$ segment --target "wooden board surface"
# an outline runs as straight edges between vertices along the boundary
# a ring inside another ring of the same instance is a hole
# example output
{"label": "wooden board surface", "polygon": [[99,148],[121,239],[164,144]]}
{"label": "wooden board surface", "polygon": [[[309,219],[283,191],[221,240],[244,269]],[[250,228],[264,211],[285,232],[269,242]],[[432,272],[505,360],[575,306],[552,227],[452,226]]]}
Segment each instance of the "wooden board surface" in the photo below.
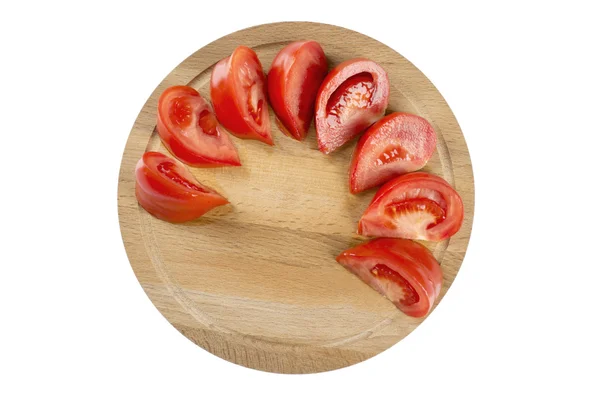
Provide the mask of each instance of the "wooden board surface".
{"label": "wooden board surface", "polygon": [[189,339],[213,354],[241,365],[261,370],[284,373],[309,373],[330,370],[354,364],[382,352],[412,332],[423,321],[405,316],[389,302],[335,262],[335,256],[345,249],[366,240],[355,233],[358,220],[373,196],[375,189],[355,196],[348,193],[347,170],[356,139],[328,157],[317,151],[314,125],[305,142],[298,142],[283,135],[277,128],[271,111],[275,146],[234,138],[243,166],[237,168],[191,169],[199,181],[216,189],[231,201],[231,205],[213,210],[198,220],[183,224],[170,224],[151,217],[137,203],[134,192],[134,166],[145,151],[152,150],[168,153],[155,131],[157,99],[163,90],[172,85],[190,84],[209,100],[209,80],[212,66],[241,44],[254,48],[267,72],[276,53],[288,43],[297,40],[313,39],[322,44],[331,68],[343,60],[361,56],[377,61],[389,74],[391,89],[388,112],[404,111],[420,115],[431,122],[438,136],[437,152],[424,170],[440,175],[453,185],[462,197],[465,205],[465,221],[459,233],[449,240],[438,244],[426,243],[443,267],[444,283],[438,304],[457,275],[466,250],[472,226],[474,202],[473,175],[468,151],[459,126],[447,104],[429,80],[412,64],[390,48],[367,36],[335,26],[312,23],[296,22],[261,25],[230,34],[202,48],[176,67],[154,91],[137,118],[125,148],[120,173],[118,192],[119,217],[124,244],[133,269],[148,297],[173,326]]}

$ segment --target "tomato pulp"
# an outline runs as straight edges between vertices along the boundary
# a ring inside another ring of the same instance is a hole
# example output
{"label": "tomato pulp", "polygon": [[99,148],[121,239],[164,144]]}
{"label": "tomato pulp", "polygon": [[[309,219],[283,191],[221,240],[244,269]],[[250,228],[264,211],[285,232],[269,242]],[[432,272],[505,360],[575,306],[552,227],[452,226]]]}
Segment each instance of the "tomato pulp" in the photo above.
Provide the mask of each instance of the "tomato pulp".
{"label": "tomato pulp", "polygon": [[211,98],[217,118],[228,131],[241,138],[258,140],[273,145],[270,129],[270,122],[267,102],[266,81],[262,66],[255,52],[250,48],[243,46],[238,46],[230,56],[218,62],[214,67],[211,75],[210,88]]}
{"label": "tomato pulp", "polygon": [[378,238],[342,252],[336,259],[343,266],[375,290],[393,302],[396,307],[406,314],[413,317],[422,317],[428,314],[440,292],[443,279],[443,275],[440,265],[426,247],[410,240],[387,238]]}
{"label": "tomato pulp", "polygon": [[349,172],[350,188],[351,193],[357,193],[379,185],[398,175],[419,170],[428,162],[435,150],[437,139],[434,129],[427,120],[418,116],[406,113],[396,112],[386,116],[371,126],[360,139],[354,152]]}
{"label": "tomato pulp", "polygon": [[158,102],[157,125],[157,130],[162,142],[171,153],[182,162],[195,167],[241,166],[237,151],[228,134],[220,125],[206,100],[193,88],[186,86],[173,86],[165,90],[161,95]]}
{"label": "tomato pulp", "polygon": [[359,221],[358,233],[367,236],[390,237],[436,241],[442,241],[457,233],[461,226],[464,218],[464,209],[461,197],[446,181],[439,177],[425,172],[413,172],[394,178],[381,187]]}
{"label": "tomato pulp", "polygon": [[332,152],[359,134],[383,116],[389,100],[389,83],[387,74],[383,68],[371,60],[359,58],[343,62],[334,68],[325,78],[318,91],[315,107],[315,120],[317,136],[320,151],[327,154]]}

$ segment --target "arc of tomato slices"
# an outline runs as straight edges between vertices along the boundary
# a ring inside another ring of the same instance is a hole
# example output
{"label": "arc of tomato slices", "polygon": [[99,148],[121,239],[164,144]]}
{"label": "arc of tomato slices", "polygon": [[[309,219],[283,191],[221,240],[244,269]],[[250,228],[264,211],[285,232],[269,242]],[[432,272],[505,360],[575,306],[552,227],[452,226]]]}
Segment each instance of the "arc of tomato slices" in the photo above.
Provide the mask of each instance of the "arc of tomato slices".
{"label": "arc of tomato slices", "polygon": [[407,315],[414,317],[422,317],[428,314],[439,294],[442,286],[443,274],[440,266],[429,250],[419,243],[410,240],[389,238],[378,238],[342,252],[336,259],[342,265],[368,285],[391,301],[399,309]]}
{"label": "arc of tomato slices", "polygon": [[358,233],[367,236],[390,237],[436,241],[445,240],[458,232],[464,219],[464,209],[461,197],[445,180],[437,176],[423,172],[413,172],[394,178],[381,187],[360,219],[358,227]]}
{"label": "arc of tomato slices", "polygon": [[135,191],[136,197],[140,205],[152,215],[165,221],[179,223],[194,220],[214,208],[228,203],[228,200],[212,189],[200,183],[182,163],[175,159],[158,152],[146,152],[138,162],[135,171],[136,182]]}

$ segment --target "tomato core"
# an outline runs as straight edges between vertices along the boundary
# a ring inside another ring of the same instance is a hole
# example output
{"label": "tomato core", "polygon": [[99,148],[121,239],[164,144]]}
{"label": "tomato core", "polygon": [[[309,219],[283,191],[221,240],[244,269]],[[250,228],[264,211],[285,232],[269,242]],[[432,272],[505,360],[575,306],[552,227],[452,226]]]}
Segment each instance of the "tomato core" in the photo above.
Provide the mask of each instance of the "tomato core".
{"label": "tomato core", "polygon": [[393,203],[385,207],[385,214],[395,219],[397,219],[408,216],[412,216],[416,219],[415,224],[426,221],[426,220],[430,221],[426,228],[429,229],[445,220],[446,216],[445,210],[434,201],[426,198],[415,198]]}
{"label": "tomato core", "polygon": [[188,181],[179,175],[175,170],[176,165],[173,162],[167,161],[161,163],[157,165],[157,170],[168,178],[174,182],[183,186],[189,189],[205,193],[209,193],[207,191],[200,187]]}
{"label": "tomato core", "polygon": [[407,152],[403,147],[399,146],[390,145],[381,153],[374,163],[377,166],[379,166],[390,163],[398,159],[404,160],[408,160],[411,158]]}
{"label": "tomato core", "polygon": [[260,125],[261,123],[263,103],[264,103],[263,99],[259,100],[260,90],[259,85],[255,83],[250,86],[249,93],[247,103],[249,113],[256,123]]}
{"label": "tomato core", "polygon": [[355,75],[349,78],[340,85],[334,92],[328,100],[326,108],[328,122],[333,123],[339,123],[347,109],[366,108],[370,106],[372,97],[375,90],[375,85],[373,81],[373,76],[369,73],[364,72]]}
{"label": "tomato core", "polygon": [[369,271],[378,279],[391,281],[398,285],[402,290],[402,298],[397,301],[404,306],[411,306],[419,301],[419,295],[410,283],[398,273],[388,267],[384,264],[377,264]]}

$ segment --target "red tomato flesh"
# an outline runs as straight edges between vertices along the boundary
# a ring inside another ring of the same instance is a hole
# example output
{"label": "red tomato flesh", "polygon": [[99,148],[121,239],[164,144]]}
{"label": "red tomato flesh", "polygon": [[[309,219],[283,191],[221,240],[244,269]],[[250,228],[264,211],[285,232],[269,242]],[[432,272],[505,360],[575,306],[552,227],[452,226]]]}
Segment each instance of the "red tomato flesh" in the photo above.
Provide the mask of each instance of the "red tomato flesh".
{"label": "red tomato flesh", "polygon": [[180,162],[159,152],[146,152],[138,162],[135,169],[136,182],[135,193],[139,204],[152,215],[160,219],[170,222],[185,222],[198,218],[215,207],[229,203],[225,198],[212,189],[199,183],[187,168]]}
{"label": "red tomato flesh", "polygon": [[218,123],[209,105],[195,89],[187,86],[174,86],[165,90],[161,95],[158,102],[157,125],[157,131],[165,147],[179,160],[194,167],[206,167],[237,166],[241,165],[237,151],[228,134]]}
{"label": "red tomato flesh", "polygon": [[393,303],[396,307],[406,314],[413,317],[422,317],[428,314],[440,292],[443,279],[443,275],[440,265],[430,252],[422,244],[403,239],[379,238],[362,244],[341,253],[336,259],[339,263]]}
{"label": "red tomato flesh", "polygon": [[415,289],[411,286],[409,282],[398,273],[384,264],[376,264],[370,271],[372,275],[379,279],[383,286],[384,281],[390,281],[390,287],[384,292],[389,293],[393,292],[395,286],[398,295],[389,297],[396,297],[399,304],[406,307],[414,304],[419,301],[419,295]]}
{"label": "red tomato flesh", "polygon": [[314,115],[314,106],[318,90],[327,72],[328,67],[325,55],[320,45],[314,41],[301,41],[291,43],[281,50],[274,59],[268,74],[268,89],[269,101],[277,117],[277,124],[285,134],[298,140],[303,140],[307,134]]}
{"label": "red tomato flesh", "polygon": [[343,62],[334,68],[325,78],[319,89],[315,106],[315,118],[317,137],[320,151],[327,154],[335,150],[359,134],[383,116],[389,100],[389,83],[387,75],[383,68],[374,62],[363,58],[359,58]]}
{"label": "red tomato flesh", "polygon": [[367,236],[392,237],[436,241],[442,241],[457,233],[461,226],[464,218],[464,209],[461,197],[445,180],[434,175],[422,172],[415,172],[402,175],[390,181],[381,187],[359,221],[358,233]]}
{"label": "red tomato flesh", "polygon": [[437,139],[434,129],[426,120],[418,116],[406,113],[398,112],[386,116],[371,126],[360,139],[354,152],[349,172],[350,188],[351,193],[357,193],[379,185],[398,175],[418,170],[425,166],[435,151]]}
{"label": "red tomato flesh", "polygon": [[240,46],[233,51],[232,55],[218,62],[212,70],[210,86],[211,98],[217,118],[224,127],[239,138],[259,140],[272,146],[273,142],[271,135],[269,115],[267,102],[266,81],[262,66],[255,52],[251,48]]}
{"label": "red tomato flesh", "polygon": [[356,109],[366,108],[371,105],[371,101],[375,88],[371,74],[367,73],[360,73],[349,78],[338,87],[328,100],[326,110],[328,123],[331,125],[339,124],[343,122],[354,113]]}

